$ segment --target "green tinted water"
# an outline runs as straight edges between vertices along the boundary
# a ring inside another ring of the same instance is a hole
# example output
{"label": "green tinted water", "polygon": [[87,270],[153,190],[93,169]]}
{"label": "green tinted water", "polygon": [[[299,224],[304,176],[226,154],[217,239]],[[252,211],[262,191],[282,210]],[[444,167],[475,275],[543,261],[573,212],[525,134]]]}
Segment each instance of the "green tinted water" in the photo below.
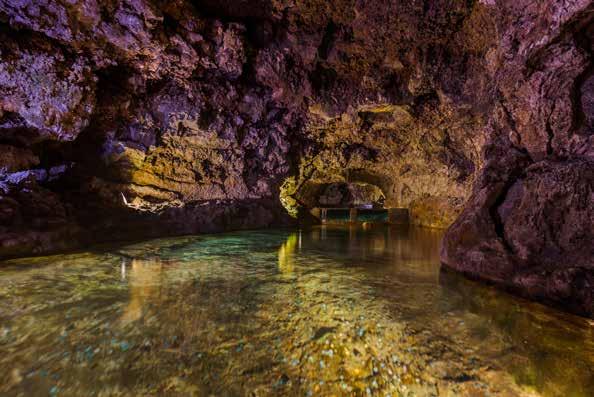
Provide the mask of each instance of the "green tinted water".
{"label": "green tinted water", "polygon": [[441,233],[425,230],[332,228],[328,227],[301,231],[286,230],[246,232],[155,240],[107,250],[14,261],[0,265],[0,395],[46,396],[243,395],[515,396],[594,396],[594,325],[587,320],[566,315],[439,271],[438,250]]}

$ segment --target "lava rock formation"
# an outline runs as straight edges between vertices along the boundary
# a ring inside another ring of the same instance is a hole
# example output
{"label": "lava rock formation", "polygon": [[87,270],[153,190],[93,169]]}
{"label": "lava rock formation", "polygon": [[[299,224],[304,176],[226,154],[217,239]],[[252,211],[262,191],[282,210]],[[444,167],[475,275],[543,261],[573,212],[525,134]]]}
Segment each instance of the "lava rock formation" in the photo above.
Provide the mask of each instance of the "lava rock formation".
{"label": "lava rock formation", "polygon": [[312,201],[311,197],[332,184],[367,184],[380,188],[387,207],[409,207],[413,224],[449,229],[443,242],[442,259],[445,266],[584,315],[594,316],[594,3],[589,0],[428,0],[412,2],[407,0],[217,0],[73,0],[0,0],[0,257],[41,254],[102,240],[262,227],[288,223]]}

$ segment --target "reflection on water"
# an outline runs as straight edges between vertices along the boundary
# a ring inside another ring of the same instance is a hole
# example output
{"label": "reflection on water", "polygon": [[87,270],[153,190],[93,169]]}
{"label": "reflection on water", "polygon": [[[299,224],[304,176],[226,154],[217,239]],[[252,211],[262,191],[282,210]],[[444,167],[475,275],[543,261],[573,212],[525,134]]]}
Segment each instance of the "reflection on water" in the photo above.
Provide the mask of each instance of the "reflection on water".
{"label": "reflection on water", "polygon": [[127,324],[142,318],[147,301],[158,294],[160,290],[162,267],[162,262],[157,259],[141,260],[135,258],[128,262],[126,259],[122,259],[122,279],[124,282],[128,276],[129,280],[129,288],[130,296],[129,301],[124,309],[120,319],[123,324]]}
{"label": "reflection on water", "polygon": [[294,258],[296,249],[299,243],[299,249],[301,248],[301,244],[302,234],[300,230],[299,234],[293,234],[289,235],[286,241],[282,243],[278,251],[278,267],[281,273],[287,274],[291,274],[294,269]]}
{"label": "reflection on water", "polygon": [[0,267],[0,395],[101,395],[256,395],[501,396],[591,396],[594,389],[594,326],[587,320],[563,314],[439,271],[438,249],[441,233],[429,230],[369,227],[323,227],[294,232],[285,230],[250,232],[156,240],[106,251],[7,262]]}

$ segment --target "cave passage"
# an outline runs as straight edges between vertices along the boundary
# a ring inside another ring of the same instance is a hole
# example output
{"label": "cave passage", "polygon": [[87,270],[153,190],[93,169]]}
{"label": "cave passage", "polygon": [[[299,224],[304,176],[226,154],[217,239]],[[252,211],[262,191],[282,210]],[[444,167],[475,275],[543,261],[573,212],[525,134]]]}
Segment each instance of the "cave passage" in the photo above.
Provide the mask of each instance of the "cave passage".
{"label": "cave passage", "polygon": [[0,0],[0,396],[181,396],[528,397],[594,397],[594,0]]}

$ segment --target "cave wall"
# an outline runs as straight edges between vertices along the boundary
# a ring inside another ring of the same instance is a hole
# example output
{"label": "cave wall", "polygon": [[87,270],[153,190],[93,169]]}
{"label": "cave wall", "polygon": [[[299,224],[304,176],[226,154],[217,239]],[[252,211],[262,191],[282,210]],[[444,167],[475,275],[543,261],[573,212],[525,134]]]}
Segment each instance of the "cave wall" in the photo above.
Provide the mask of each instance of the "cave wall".
{"label": "cave wall", "polygon": [[594,140],[592,96],[594,35],[594,4],[589,1],[532,2],[528,1],[497,1],[504,10],[497,16],[497,28],[500,44],[489,53],[489,71],[497,93],[492,112],[485,130],[484,165],[474,185],[472,194],[464,210],[448,231],[443,243],[442,260],[445,265],[473,277],[489,281],[513,291],[588,316],[594,316]]}
{"label": "cave wall", "polygon": [[422,0],[341,0],[171,1],[149,0],[42,0],[30,1],[0,0],[0,257],[36,254],[69,248],[99,240],[269,226],[291,223],[310,187],[338,183],[367,183],[380,187],[390,207],[409,207],[413,224],[449,228],[441,256],[447,267],[557,302],[571,301],[575,311],[592,311],[592,296],[580,296],[592,286],[593,228],[592,164],[594,153],[594,76],[592,64],[593,4],[585,0]]}
{"label": "cave wall", "polygon": [[300,188],[306,183],[360,182],[380,185],[389,205],[416,208],[413,218],[417,224],[444,227],[451,223],[469,195],[480,161],[485,110],[492,103],[483,95],[489,82],[481,72],[494,27],[485,6],[464,1],[440,1],[411,4],[407,1],[379,1],[371,5],[356,1],[257,2],[225,1],[18,1],[0,1],[1,52],[0,75],[0,142],[3,154],[1,175],[2,197],[1,256],[39,254],[99,239],[223,230],[238,227],[259,227],[292,221],[283,206],[299,205]]}

